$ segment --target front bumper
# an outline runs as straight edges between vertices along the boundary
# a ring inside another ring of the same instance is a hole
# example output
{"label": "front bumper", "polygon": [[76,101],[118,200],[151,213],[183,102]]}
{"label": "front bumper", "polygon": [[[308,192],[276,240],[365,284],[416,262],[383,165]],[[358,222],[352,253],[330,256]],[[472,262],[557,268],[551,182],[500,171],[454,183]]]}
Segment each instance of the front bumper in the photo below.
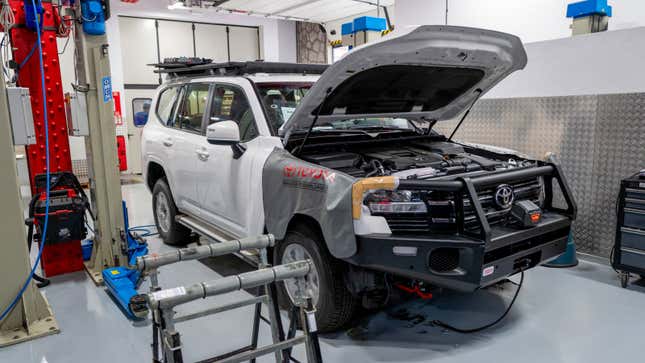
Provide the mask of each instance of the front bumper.
{"label": "front bumper", "polygon": [[[412,236],[384,235],[377,234],[357,236],[358,252],[347,261],[365,268],[389,273],[397,276],[425,281],[433,285],[460,291],[473,291],[481,287],[493,284],[514,274],[553,259],[565,252],[567,241],[571,226],[571,218],[555,212],[545,212],[539,225],[528,229],[514,229],[502,227],[491,227],[489,242],[458,235],[435,236],[431,235]],[[438,271],[432,268],[431,258],[432,254],[446,252],[458,258],[454,269]]]}

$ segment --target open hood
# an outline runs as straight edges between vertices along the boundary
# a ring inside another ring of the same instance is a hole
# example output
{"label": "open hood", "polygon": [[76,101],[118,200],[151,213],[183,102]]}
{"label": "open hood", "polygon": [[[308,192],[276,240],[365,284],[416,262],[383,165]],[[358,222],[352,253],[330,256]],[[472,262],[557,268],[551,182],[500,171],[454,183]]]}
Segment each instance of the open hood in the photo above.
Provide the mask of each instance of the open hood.
{"label": "open hood", "polygon": [[526,53],[519,38],[512,35],[494,31],[462,27],[429,25],[407,28],[393,33],[375,42],[352,50],[343,58],[329,67],[307,93],[288,121],[281,127],[286,142],[292,131],[308,129],[318,114],[317,126],[339,120],[372,117],[397,117],[420,120],[447,120],[455,117],[467,108],[473,101],[515,70],[524,68],[527,61]]}

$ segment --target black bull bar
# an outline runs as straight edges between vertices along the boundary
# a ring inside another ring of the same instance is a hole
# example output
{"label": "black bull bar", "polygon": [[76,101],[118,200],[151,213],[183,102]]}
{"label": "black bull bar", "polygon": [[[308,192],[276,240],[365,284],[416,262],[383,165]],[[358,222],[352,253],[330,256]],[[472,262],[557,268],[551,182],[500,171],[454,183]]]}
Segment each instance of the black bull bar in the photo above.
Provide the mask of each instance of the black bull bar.
{"label": "black bull bar", "polygon": [[[475,177],[459,177],[453,180],[416,180],[400,179],[398,190],[424,190],[452,192],[455,196],[458,230],[461,235],[474,235],[465,229],[463,212],[464,208],[463,199],[464,194],[468,199],[475,213],[476,219],[480,227],[480,233],[475,235],[487,243],[491,241],[491,229],[477,194],[477,190],[483,188],[523,179],[543,177],[545,190],[544,210],[561,213],[573,220],[577,214],[577,208],[568,185],[564,179],[562,171],[559,165],[552,163],[538,162],[538,166],[494,173]],[[565,209],[554,207],[553,202],[553,182],[554,178],[558,184],[567,205]]]}

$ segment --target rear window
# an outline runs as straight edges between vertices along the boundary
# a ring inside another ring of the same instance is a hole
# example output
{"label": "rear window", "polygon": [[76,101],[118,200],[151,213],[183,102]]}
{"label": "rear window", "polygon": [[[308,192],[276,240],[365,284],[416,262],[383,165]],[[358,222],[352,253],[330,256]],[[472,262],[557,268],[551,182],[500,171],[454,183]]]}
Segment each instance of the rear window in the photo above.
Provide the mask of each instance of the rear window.
{"label": "rear window", "polygon": [[447,105],[474,86],[483,78],[484,74],[483,70],[468,68],[416,66],[406,65],[392,65],[379,67],[361,72],[349,78],[335,89],[324,103],[320,115],[343,114],[349,115],[356,114],[372,114],[434,111]]}
{"label": "rear window", "polygon": [[157,116],[164,125],[168,125],[172,117],[174,106],[180,89],[179,85],[174,87],[170,87],[164,90],[160,93],[156,108],[156,112]]}

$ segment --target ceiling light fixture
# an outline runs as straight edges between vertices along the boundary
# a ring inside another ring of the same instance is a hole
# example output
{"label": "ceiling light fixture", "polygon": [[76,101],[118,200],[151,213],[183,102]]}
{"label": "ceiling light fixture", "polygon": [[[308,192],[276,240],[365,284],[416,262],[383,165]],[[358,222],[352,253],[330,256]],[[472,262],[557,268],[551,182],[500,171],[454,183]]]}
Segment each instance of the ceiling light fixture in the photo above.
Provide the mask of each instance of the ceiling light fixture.
{"label": "ceiling light fixture", "polygon": [[190,10],[190,7],[187,7],[183,1],[178,1],[168,6],[168,9],[171,10]]}

